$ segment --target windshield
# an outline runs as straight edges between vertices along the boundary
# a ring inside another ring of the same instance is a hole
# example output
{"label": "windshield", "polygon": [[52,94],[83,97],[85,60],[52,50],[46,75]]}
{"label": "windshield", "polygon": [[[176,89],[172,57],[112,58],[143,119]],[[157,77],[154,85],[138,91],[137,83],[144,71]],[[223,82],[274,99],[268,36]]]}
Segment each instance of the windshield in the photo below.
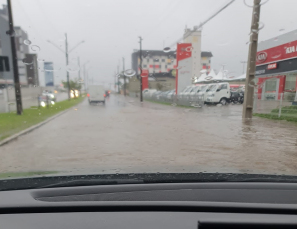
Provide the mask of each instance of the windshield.
{"label": "windshield", "polygon": [[218,85],[212,85],[208,88],[209,90],[209,91],[213,92],[214,90],[215,92],[218,87]]}
{"label": "windshield", "polygon": [[228,173],[241,174],[296,175],[297,147],[297,25],[297,0],[262,0],[259,5],[254,6],[254,0],[151,0],[147,1],[133,0],[29,0],[0,0],[0,180],[21,177],[97,174],[103,175],[130,174],[132,180],[139,174],[151,174],[170,173],[182,174],[197,173],[219,175]]}
{"label": "windshield", "polygon": [[201,89],[197,91],[199,92],[205,92],[207,90],[208,86],[207,85],[203,85],[199,87],[201,87]]}

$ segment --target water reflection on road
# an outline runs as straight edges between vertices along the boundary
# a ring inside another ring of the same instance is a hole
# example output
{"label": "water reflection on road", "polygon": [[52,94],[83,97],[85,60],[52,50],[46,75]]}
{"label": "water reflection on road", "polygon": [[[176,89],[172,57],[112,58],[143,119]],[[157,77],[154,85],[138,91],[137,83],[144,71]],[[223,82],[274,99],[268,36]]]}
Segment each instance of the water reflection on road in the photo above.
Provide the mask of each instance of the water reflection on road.
{"label": "water reflection on road", "polygon": [[7,145],[1,147],[0,171],[56,170],[74,173],[105,173],[128,172],[231,172],[281,174],[297,174],[297,144],[296,140],[297,132],[297,125],[284,121],[275,121],[258,118],[248,121],[242,121],[241,116],[242,105],[214,106],[206,106],[202,108],[184,108],[147,102],[141,103],[135,98],[111,95],[107,100],[105,105],[101,104],[88,105],[87,100],[51,122]]}

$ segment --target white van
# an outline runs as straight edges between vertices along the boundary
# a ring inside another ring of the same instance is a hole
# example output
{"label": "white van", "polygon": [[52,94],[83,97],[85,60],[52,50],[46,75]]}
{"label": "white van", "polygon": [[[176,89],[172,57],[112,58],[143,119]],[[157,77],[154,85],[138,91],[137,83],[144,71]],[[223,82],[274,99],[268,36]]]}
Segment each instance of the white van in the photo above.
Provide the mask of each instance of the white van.
{"label": "white van", "polygon": [[214,84],[203,84],[198,92],[198,94],[202,99],[203,97],[204,102],[206,102],[207,94],[209,90],[209,88]]}
{"label": "white van", "polygon": [[206,103],[222,103],[220,104],[225,105],[229,102],[230,96],[230,87],[229,83],[216,83],[218,84],[214,84],[208,88],[210,90],[207,92],[205,104]]}
{"label": "white van", "polygon": [[104,86],[100,85],[91,85],[90,87],[89,85],[88,91],[88,95],[87,93],[89,103],[91,104],[93,102],[103,102],[101,103],[105,104],[105,91]]}

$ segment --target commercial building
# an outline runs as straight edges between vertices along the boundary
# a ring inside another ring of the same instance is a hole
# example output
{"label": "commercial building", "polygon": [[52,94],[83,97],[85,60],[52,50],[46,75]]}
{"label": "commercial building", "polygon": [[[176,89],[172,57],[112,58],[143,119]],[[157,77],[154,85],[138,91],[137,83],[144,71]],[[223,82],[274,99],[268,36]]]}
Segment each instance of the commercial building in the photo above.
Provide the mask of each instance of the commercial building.
{"label": "commercial building", "polygon": [[258,44],[258,50],[256,60],[256,70],[255,74],[258,87],[257,94],[258,92],[258,99],[265,100],[279,100],[283,94],[286,100],[292,100],[296,99],[297,80],[297,30],[295,30],[279,36],[263,41]]}
{"label": "commercial building", "polygon": [[25,54],[26,58],[26,59],[30,59],[32,62],[32,64],[30,65],[26,65],[27,80],[28,84],[28,85],[39,86],[38,68],[37,55],[35,54]]}
{"label": "commercial building", "polygon": [[18,62],[18,67],[20,83],[27,85],[28,83],[27,70],[25,65],[22,60],[26,57],[26,54],[29,54],[29,46],[24,44],[24,41],[28,39],[28,37],[27,33],[18,26],[16,26],[14,27],[15,33],[15,42],[17,54]]}
{"label": "commercial building", "polygon": [[[26,85],[31,84],[32,80],[36,82],[39,82],[33,79],[38,79],[38,71],[34,70],[37,65],[37,58],[34,57],[35,62],[33,65],[32,69],[24,64],[22,60],[27,57],[27,54],[29,54],[29,45],[24,44],[24,40],[29,39],[27,34],[20,26],[14,26],[14,35],[17,54],[18,62],[18,69],[20,82],[22,85]],[[8,15],[8,10],[6,5],[3,5],[0,11],[0,56],[8,57],[9,61],[10,71],[0,73],[0,80],[12,81],[14,77],[13,78],[12,56],[11,47],[10,36],[5,33],[9,30]],[[32,78],[30,81],[29,77]],[[31,75],[34,73],[36,75]],[[29,71],[33,70],[35,71]],[[36,85],[38,84],[33,84]]]}
{"label": "commercial building", "polygon": [[45,79],[45,86],[54,86],[54,75],[53,71],[49,71],[52,70],[53,70],[53,62],[44,62],[44,69],[47,69],[44,71]]}
{"label": "commercial building", "polygon": [[[5,69],[4,69],[3,73],[1,70],[0,75],[0,79],[2,87],[3,86],[8,83],[8,84],[12,84],[13,83],[13,79],[12,60],[10,38],[6,33],[9,29],[8,18],[7,13],[7,9],[5,5],[3,5],[3,7],[0,11],[0,55],[4,58],[8,58],[9,70]],[[2,64],[4,64],[3,61]]]}

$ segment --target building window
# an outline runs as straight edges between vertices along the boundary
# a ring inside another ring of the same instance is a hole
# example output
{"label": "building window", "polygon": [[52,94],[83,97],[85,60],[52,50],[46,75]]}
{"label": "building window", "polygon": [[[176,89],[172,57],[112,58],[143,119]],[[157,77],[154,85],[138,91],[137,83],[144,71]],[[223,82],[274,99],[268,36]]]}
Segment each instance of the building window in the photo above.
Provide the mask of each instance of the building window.
{"label": "building window", "polygon": [[159,62],[159,60],[160,59],[156,58],[155,57],[154,62]]}
{"label": "building window", "polygon": [[165,59],[162,59],[162,62],[165,62]]}
{"label": "building window", "polygon": [[167,65],[165,65],[165,68],[167,68]]}
{"label": "building window", "polygon": [[147,65],[143,65],[144,68],[147,68]]}
{"label": "building window", "polygon": [[209,58],[209,63],[211,63],[211,60]]}
{"label": "building window", "polygon": [[296,90],[296,75],[292,75],[294,74],[290,75],[287,75],[286,78],[285,86],[285,90],[292,90],[292,91]]}

